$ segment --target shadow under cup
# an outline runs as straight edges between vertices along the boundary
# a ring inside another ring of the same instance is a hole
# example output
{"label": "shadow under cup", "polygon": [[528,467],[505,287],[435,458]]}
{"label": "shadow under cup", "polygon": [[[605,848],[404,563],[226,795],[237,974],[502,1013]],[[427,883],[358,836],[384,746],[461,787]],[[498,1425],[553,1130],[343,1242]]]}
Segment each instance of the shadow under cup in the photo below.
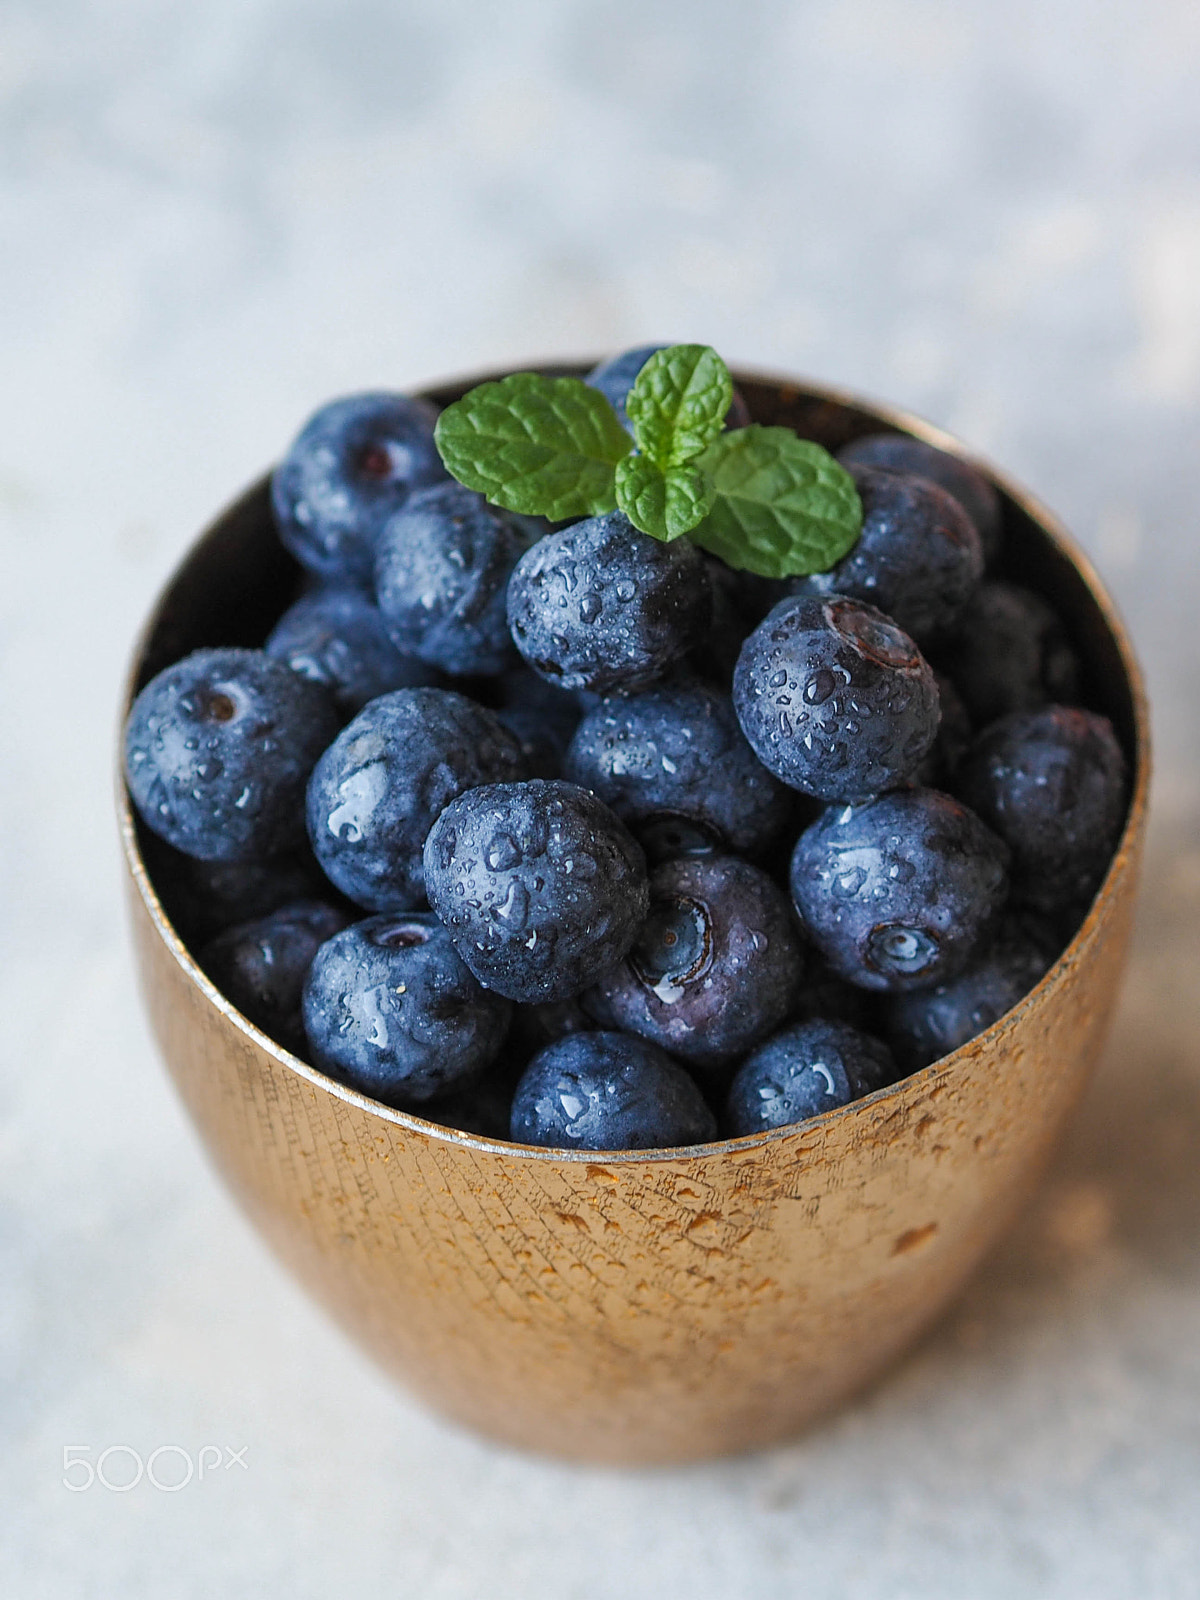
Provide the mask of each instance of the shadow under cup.
{"label": "shadow under cup", "polygon": [[[1017,487],[994,475],[1004,503],[1004,575],[1044,593],[1059,610],[1085,663],[1088,703],[1112,718],[1133,774],[1128,822],[1105,881],[1082,927],[1047,976],[1010,1014],[951,1056],[850,1106],[771,1133],[664,1153],[562,1152],[486,1141],[380,1105],[327,1078],[260,1034],[213,988],[171,925],[143,857],[143,834],[122,793],[122,818],[134,939],[143,995],[164,1060],[212,1159],[258,1229],[316,1298],[393,1374],[440,1411],[512,1444],[577,1458],[628,1464],[686,1461],[783,1440],[876,1375],[941,1311],[1012,1218],[1039,1175],[1101,1047],[1125,960],[1145,830],[1149,773],[1148,719],[1139,670],[1111,603],[1089,565],[1052,518]],[[163,667],[202,645],[259,645],[297,589],[299,572],[274,535],[265,479],[225,512],[195,546],[163,592],[134,655],[129,697]],[[865,432],[896,428],[953,450],[956,442],[920,421],[824,388],[737,375],[755,421],[786,425],[834,449]],[[443,405],[493,373],[429,394]]]}

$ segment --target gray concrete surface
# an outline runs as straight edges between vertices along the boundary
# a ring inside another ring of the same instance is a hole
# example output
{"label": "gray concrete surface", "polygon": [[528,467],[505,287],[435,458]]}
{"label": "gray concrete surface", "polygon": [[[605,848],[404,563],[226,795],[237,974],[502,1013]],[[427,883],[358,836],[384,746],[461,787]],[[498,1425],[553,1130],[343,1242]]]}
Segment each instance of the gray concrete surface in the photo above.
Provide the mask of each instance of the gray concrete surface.
{"label": "gray concrete surface", "polygon": [[[306,0],[8,0],[0,6],[0,741],[5,822],[0,834],[0,1594],[18,1600],[167,1597],[678,1597],[1184,1599],[1200,1593],[1200,650],[1197,542],[1200,466],[1200,11],[1187,0],[829,0],[788,3]],[[938,1332],[875,1391],[800,1443],[753,1459],[649,1476],[593,1472],[512,1456],[444,1426],[387,1386],[281,1275],[210,1175],[157,1064],[132,990],[110,809],[110,750],[121,665],[150,598],[204,519],[279,451],[314,403],[345,388],[417,382],[490,363],[605,349],[658,337],[708,339],[731,360],[806,373],[910,405],[990,452],[1067,518],[1117,593],[1149,669],[1160,751],[1154,844],[1135,961],[1105,1066],[1037,1202]],[[179,1492],[64,1488],[63,1448],[246,1449]]]}

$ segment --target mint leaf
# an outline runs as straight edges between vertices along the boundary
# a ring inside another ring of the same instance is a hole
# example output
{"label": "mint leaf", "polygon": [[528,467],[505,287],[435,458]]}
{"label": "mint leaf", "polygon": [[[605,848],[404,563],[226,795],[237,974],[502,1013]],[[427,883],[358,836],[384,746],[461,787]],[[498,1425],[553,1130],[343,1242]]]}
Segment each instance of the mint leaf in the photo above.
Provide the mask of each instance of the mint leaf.
{"label": "mint leaf", "polygon": [[605,397],[576,378],[546,378],[533,373],[521,373],[478,386],[439,415],[434,439],[450,475],[497,506],[526,515],[540,515],[556,520],[595,515],[615,508],[614,467],[632,448],[631,440]]}
{"label": "mint leaf", "polygon": [[799,438],[788,428],[753,425],[719,436],[696,464],[711,477],[716,496],[710,513],[692,533],[693,540],[734,567],[774,579],[828,570],[853,546],[862,528],[862,506],[852,477],[819,444]]}
{"label": "mint leaf", "polygon": [[640,370],[626,400],[626,409],[639,450],[663,471],[678,466],[700,454],[720,432],[733,397],[732,379],[724,362],[709,345],[681,344],[656,352]]}
{"label": "mint leaf", "polygon": [[693,530],[713,505],[713,487],[705,473],[692,464],[670,467],[664,473],[644,456],[632,455],[619,462],[616,471],[616,493],[618,506],[640,531],[667,542]]}

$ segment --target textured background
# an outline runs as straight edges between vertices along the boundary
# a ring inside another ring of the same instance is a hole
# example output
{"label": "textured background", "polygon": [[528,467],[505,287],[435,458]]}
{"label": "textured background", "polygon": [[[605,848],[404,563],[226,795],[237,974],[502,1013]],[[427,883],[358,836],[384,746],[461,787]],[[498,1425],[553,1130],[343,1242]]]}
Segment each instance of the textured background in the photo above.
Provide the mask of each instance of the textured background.
{"label": "textured background", "polygon": [[[1200,478],[1200,14],[1193,0],[813,0],[809,3],[479,0],[4,0],[0,5],[0,747],[4,748],[0,953],[0,1593],[14,1597],[273,1596],[570,1597],[754,1595],[824,1600],[1194,1597],[1200,1579],[1200,641],[1196,545]],[[350,387],[415,384],[464,369],[677,337],[711,340],[730,361],[801,372],[911,406],[993,455],[1066,517],[1115,589],[1148,667],[1159,735],[1156,825],[1137,956],[1110,1052],[1069,1144],[1021,1226],[937,1333],[878,1390],[796,1446],[752,1459],[651,1476],[576,1470],[509,1455],[442,1426],[386,1386],[282,1277],[208,1173],[155,1060],[132,990],[109,796],[113,722],[123,657],[154,592],[202,521],[282,448],[315,403]],[[64,1489],[63,1446],[247,1446],[245,1462],[176,1493]]]}

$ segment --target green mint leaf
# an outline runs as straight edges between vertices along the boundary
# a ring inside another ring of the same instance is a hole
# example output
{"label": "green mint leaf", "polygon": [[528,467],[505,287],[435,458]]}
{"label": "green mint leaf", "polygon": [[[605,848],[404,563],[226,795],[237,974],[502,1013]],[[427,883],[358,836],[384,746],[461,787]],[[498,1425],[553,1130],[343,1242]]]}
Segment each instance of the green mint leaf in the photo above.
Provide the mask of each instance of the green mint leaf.
{"label": "green mint leaf", "polygon": [[716,497],[707,518],[692,532],[693,540],[734,567],[775,579],[828,570],[854,545],[862,528],[862,505],[852,477],[819,444],[798,438],[789,428],[753,425],[719,436],[698,463],[713,481]]}
{"label": "green mint leaf", "polygon": [[631,440],[605,397],[576,378],[548,378],[532,373],[520,373],[476,387],[439,415],[434,438],[443,461],[452,476],[496,505],[521,514],[543,516],[556,520],[595,515],[615,508],[614,467],[633,449]]}
{"label": "green mint leaf", "polygon": [[618,506],[638,530],[666,543],[694,529],[709,511],[713,503],[713,487],[705,473],[693,464],[669,467],[665,473],[644,456],[630,455],[620,462],[616,470],[616,494]]}
{"label": "green mint leaf", "polygon": [[733,384],[726,365],[711,347],[684,343],[657,352],[642,366],[626,400],[626,409],[639,450],[663,471],[697,457],[720,432],[732,400]]}

